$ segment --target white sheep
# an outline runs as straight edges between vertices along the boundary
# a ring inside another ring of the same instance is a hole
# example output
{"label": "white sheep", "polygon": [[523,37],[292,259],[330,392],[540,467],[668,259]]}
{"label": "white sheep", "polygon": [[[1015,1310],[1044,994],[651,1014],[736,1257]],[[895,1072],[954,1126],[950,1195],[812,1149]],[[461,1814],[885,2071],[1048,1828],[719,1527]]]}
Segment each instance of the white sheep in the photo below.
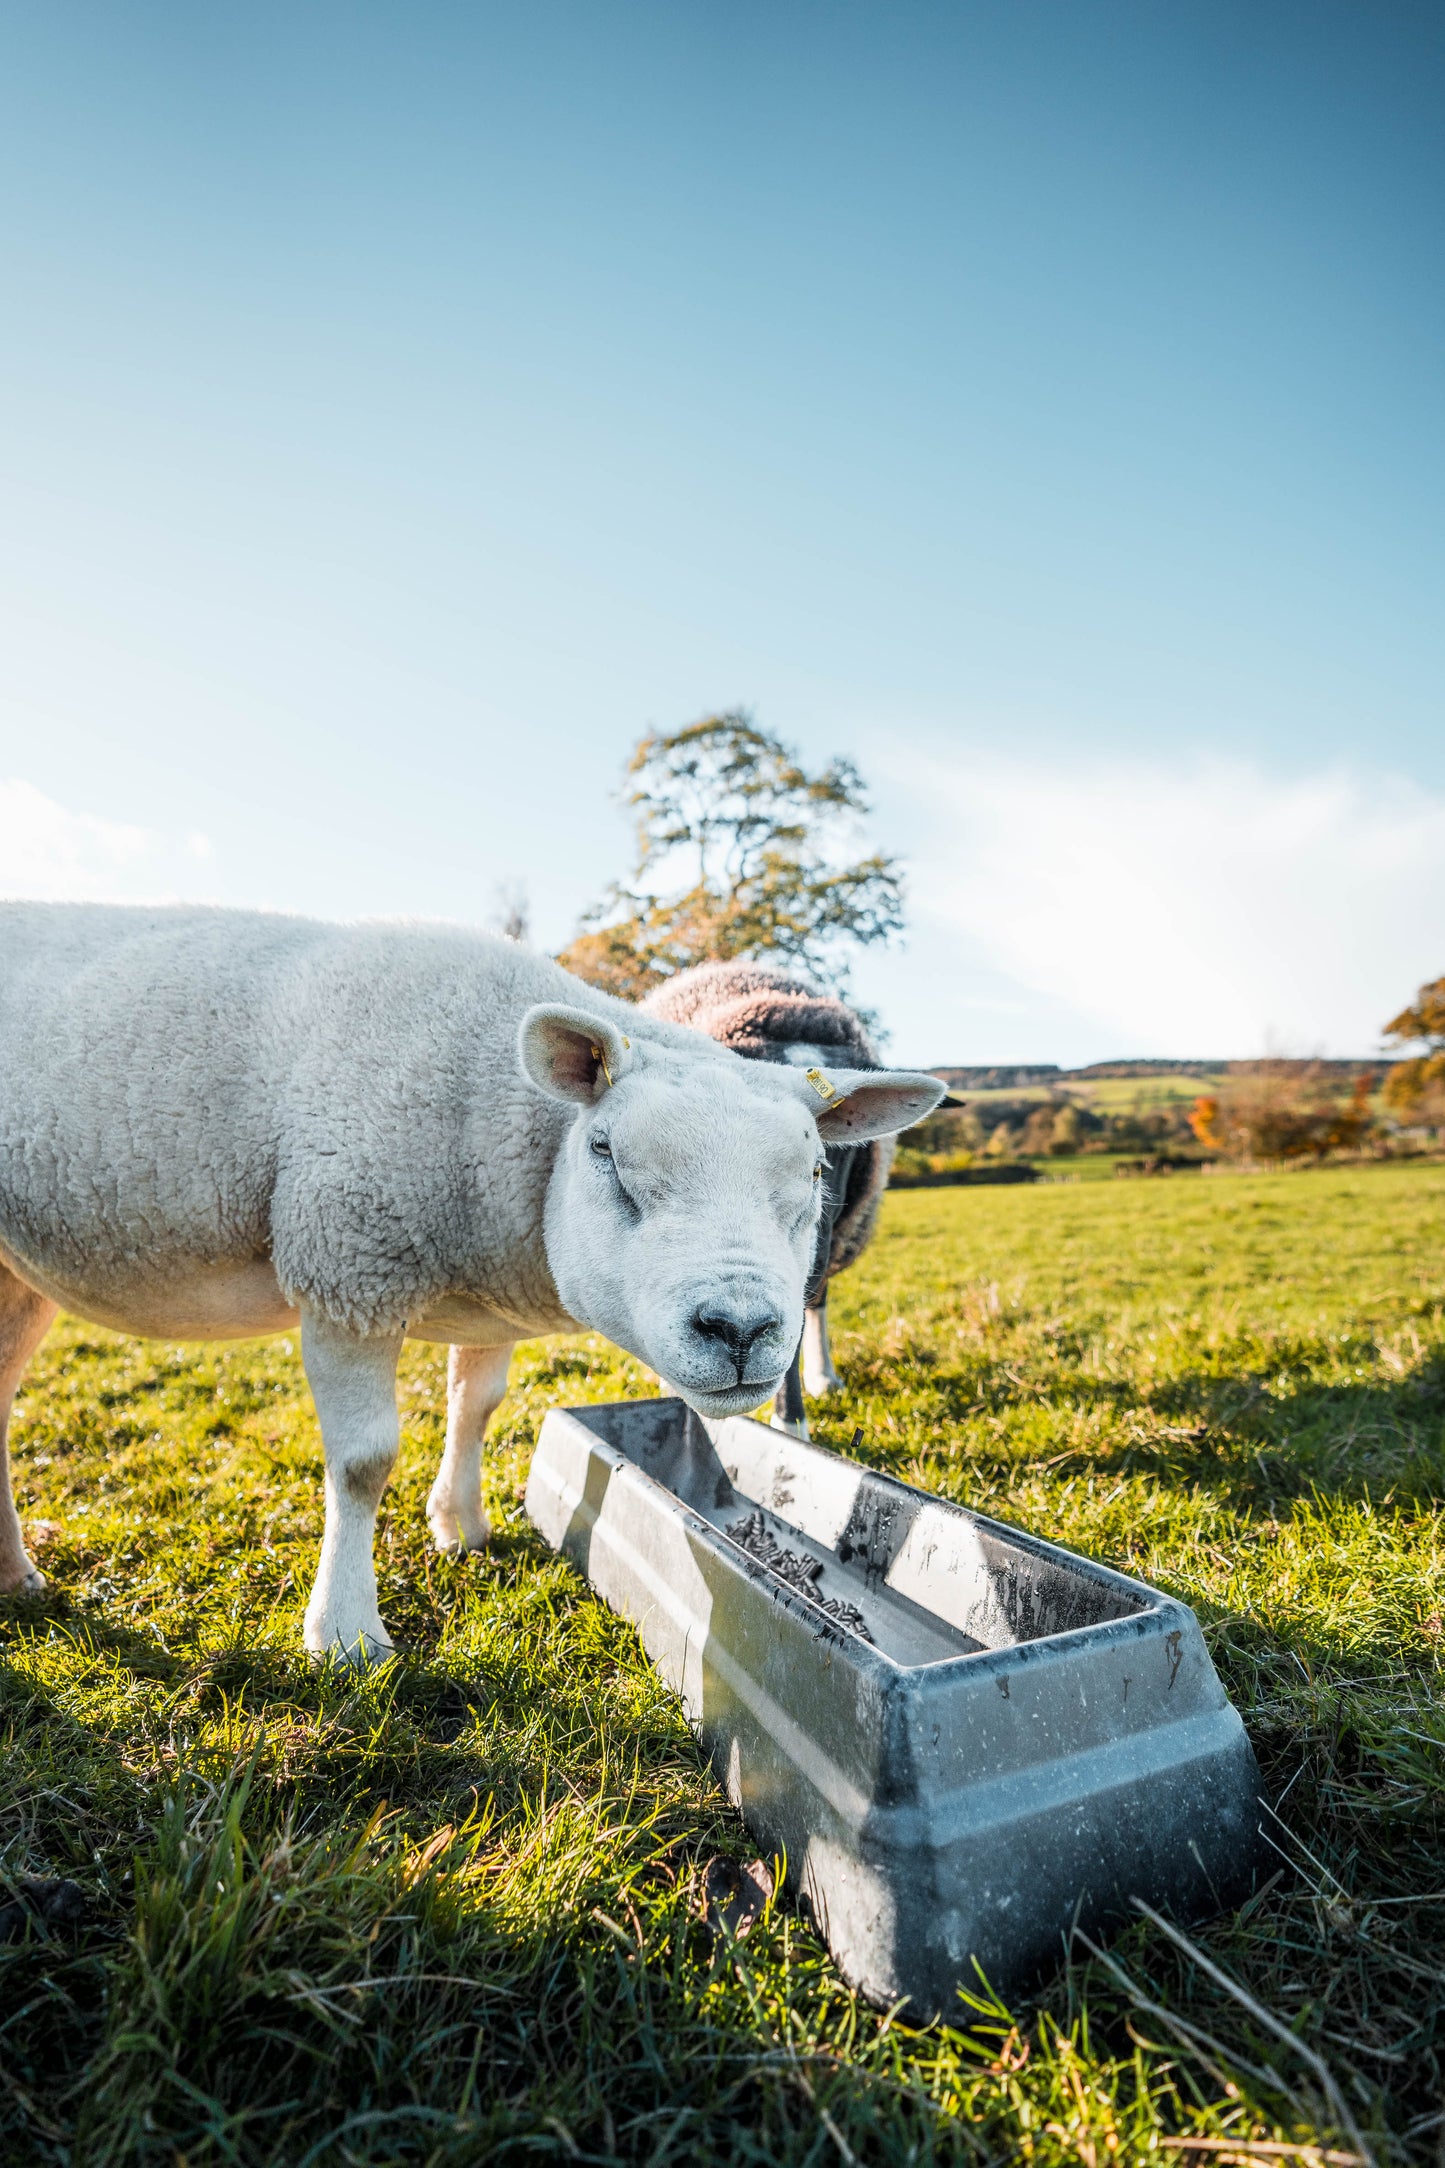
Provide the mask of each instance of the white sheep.
{"label": "white sheep", "polygon": [[559,1330],[596,1329],[641,1358],[698,1410],[711,1416],[755,1407],[775,1390],[797,1342],[828,1144],[886,1134],[927,1113],[943,1089],[932,1077],[830,1066],[816,1076],[755,1063],[599,993],[517,944],[460,929],[401,925],[338,926],[280,916],[206,909],[0,904],[0,1589],[39,1589],[12,1497],[3,1443],[18,1382],[58,1306],[120,1331],[216,1340],[299,1329],[327,1461],[325,1536],[304,1630],[308,1649],[368,1660],[391,1650],[377,1607],[372,1547],[375,1512],[398,1452],[395,1369],[406,1336],[450,1343],[447,1445],[427,1509],[437,1543],[470,1547],[488,1540],[479,1487],[482,1444],[516,1340]]}

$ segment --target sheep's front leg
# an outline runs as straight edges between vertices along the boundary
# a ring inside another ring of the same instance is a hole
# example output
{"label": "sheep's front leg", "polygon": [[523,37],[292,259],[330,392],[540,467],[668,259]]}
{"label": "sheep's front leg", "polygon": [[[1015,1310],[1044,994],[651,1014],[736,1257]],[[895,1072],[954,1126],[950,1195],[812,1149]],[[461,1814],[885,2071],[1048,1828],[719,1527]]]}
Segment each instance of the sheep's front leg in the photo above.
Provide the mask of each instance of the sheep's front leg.
{"label": "sheep's front leg", "polygon": [[397,1456],[399,1436],[396,1402],[396,1373],[403,1335],[362,1336],[338,1326],[313,1311],[304,1310],[302,1324],[303,1359],[321,1427],[325,1458],[325,1526],[317,1576],[306,1614],[304,1644],[315,1658],[338,1652],[357,1665],[383,1660],[394,1652],[379,1616],[373,1553],[375,1514]]}
{"label": "sheep's front leg", "polygon": [[448,1366],[448,1423],[445,1450],[426,1508],[437,1549],[467,1551],[485,1548],[492,1530],[481,1501],[480,1484],[481,1461],[487,1425],[506,1392],[512,1348],[508,1345],[500,1348],[451,1347]]}
{"label": "sheep's front leg", "polygon": [[8,1426],[14,1398],[26,1366],[56,1314],[56,1306],[0,1266],[0,1593],[40,1594],[46,1584],[27,1553],[12,1488],[7,1444]]}
{"label": "sheep's front leg", "polygon": [[825,1292],[818,1304],[805,1309],[802,1349],[803,1382],[808,1393],[816,1397],[826,1395],[837,1389],[842,1380],[833,1363],[829,1343]]}
{"label": "sheep's front leg", "polygon": [[788,1431],[807,1439],[810,1434],[804,1403],[801,1369],[801,1342],[775,1394],[770,1424],[774,1428]]}

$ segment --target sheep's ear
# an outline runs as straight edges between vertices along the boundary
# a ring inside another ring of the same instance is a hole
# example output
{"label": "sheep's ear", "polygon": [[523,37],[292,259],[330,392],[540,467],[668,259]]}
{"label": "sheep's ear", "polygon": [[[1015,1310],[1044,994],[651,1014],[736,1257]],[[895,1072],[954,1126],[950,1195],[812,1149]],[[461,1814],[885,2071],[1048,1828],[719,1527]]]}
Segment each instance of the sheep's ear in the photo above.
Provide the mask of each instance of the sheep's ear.
{"label": "sheep's ear", "polygon": [[594,1103],[632,1065],[631,1041],[609,1021],[580,1009],[556,1005],[536,1005],[526,1013],[519,1033],[519,1056],[522,1069],[531,1082],[552,1099],[586,1105]]}
{"label": "sheep's ear", "polygon": [[947,1088],[937,1077],[918,1072],[842,1069],[809,1068],[801,1081],[816,1118],[819,1134],[825,1143],[859,1143],[906,1129],[933,1112]]}

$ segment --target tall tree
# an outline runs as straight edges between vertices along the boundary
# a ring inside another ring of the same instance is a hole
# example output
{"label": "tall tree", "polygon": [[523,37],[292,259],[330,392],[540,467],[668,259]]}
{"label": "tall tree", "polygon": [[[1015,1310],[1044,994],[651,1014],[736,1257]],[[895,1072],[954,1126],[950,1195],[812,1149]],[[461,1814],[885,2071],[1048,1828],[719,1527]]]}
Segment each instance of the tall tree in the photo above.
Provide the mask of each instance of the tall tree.
{"label": "tall tree", "polygon": [[1383,1093],[1387,1105],[1404,1118],[1434,1125],[1445,1124],[1445,976],[1421,986],[1414,1001],[1386,1025],[1383,1036],[1401,1045],[1424,1043],[1424,1053],[1392,1065]]}
{"label": "tall tree", "polygon": [[661,980],[700,961],[775,956],[839,986],[846,981],[846,949],[890,939],[903,925],[903,877],[897,861],[876,851],[851,859],[845,847],[858,819],[869,810],[862,779],[854,766],[841,758],[810,774],[782,741],[758,728],[746,710],[712,714],[668,736],[648,735],[638,743],[627,766],[624,802],[636,819],[636,850],[630,882],[613,884],[559,960],[580,976],[628,999],[638,999]]}

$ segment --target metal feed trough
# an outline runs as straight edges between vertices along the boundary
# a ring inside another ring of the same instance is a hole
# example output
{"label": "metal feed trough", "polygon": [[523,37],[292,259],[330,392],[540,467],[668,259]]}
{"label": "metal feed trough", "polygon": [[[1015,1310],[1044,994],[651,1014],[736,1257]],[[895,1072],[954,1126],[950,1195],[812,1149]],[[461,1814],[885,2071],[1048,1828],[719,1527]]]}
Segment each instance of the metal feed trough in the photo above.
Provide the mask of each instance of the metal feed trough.
{"label": "metal feed trough", "polygon": [[1218,1910],[1247,1891],[1255,1858],[1258,1780],[1253,1754],[1188,1608],[1141,1583],[745,1417],[705,1423],[674,1398],[549,1411],[533,1459],[525,1504],[537,1527],[639,1631],[646,1651],[675,1690],[752,1832],[777,1851],[846,1978],[877,2003],[904,1999],[918,2018],[950,2010],[960,1986],[978,1987],[977,1963],[997,1992],[1011,1995],[1059,1960],[1066,1931],[1126,1915],[1135,1894],[1186,1918]]}

